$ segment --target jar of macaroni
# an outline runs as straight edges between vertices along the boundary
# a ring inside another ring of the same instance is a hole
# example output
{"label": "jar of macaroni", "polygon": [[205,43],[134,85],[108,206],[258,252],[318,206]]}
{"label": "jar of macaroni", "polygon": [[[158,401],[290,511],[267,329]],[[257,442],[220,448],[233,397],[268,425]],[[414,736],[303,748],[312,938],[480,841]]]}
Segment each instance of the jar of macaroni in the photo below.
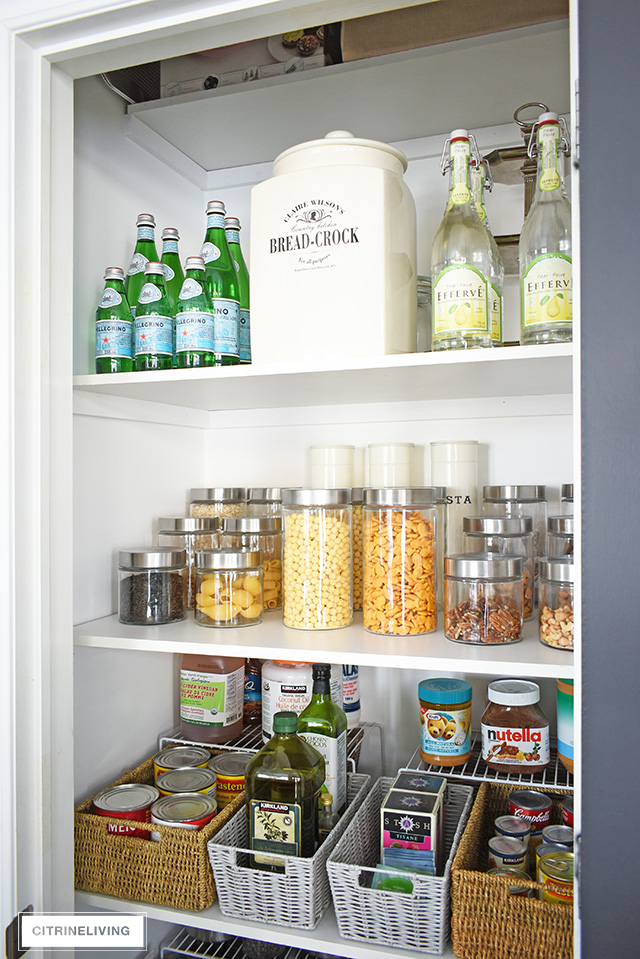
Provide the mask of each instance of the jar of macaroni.
{"label": "jar of macaroni", "polygon": [[212,627],[247,626],[261,622],[263,606],[263,584],[262,555],[261,550],[217,549],[196,553],[195,562],[195,621],[200,625]]}
{"label": "jar of macaroni", "polygon": [[574,549],[574,520],[573,515],[565,514],[561,515],[549,516],[547,522],[547,556],[572,556]]}
{"label": "jar of macaroni", "polygon": [[271,488],[249,488],[247,491],[247,515],[252,516],[267,516],[280,518],[282,513],[281,504],[281,489],[273,487]]}
{"label": "jar of macaroni", "polygon": [[353,586],[353,610],[362,610],[364,565],[363,552],[363,488],[352,488],[352,572]]}
{"label": "jar of macaroni", "polygon": [[522,637],[523,609],[523,585],[522,556],[504,556],[494,553],[477,553],[473,554],[459,554],[445,557],[445,616],[444,633],[447,638],[458,643],[505,644],[519,641]]}
{"label": "jar of macaroni", "polygon": [[264,588],[263,601],[264,609],[279,609],[282,605],[282,520],[278,517],[223,517],[221,523],[220,546],[224,548],[261,550],[263,558],[263,582]]}
{"label": "jar of macaroni", "polygon": [[436,494],[433,488],[407,487],[364,489],[363,543],[364,558],[363,625],[368,631],[388,635],[417,635],[436,630],[435,572],[436,568],[435,543]]}
{"label": "jar of macaroni", "polygon": [[195,488],[190,490],[189,505],[189,512],[192,517],[237,516],[246,515],[246,489],[237,487]]}
{"label": "jar of macaroni", "polygon": [[515,517],[481,516],[468,516],[463,519],[463,537],[465,551],[471,553],[495,553],[503,555],[518,555],[522,557],[523,579],[523,618],[528,621],[533,615],[533,582],[534,566],[533,543],[533,522],[531,516]]}
{"label": "jar of macaroni", "polygon": [[158,519],[158,545],[185,550],[187,569],[187,608],[193,608],[195,603],[195,552],[215,549],[220,545],[218,539],[219,521],[217,517],[166,517]]}
{"label": "jar of macaroni", "polygon": [[539,605],[538,612],[540,641],[544,644],[556,648],[574,650],[574,565],[572,556],[544,557],[539,561]]}
{"label": "jar of macaroni", "polygon": [[282,500],[284,528],[283,591],[283,620],[286,626],[302,629],[333,629],[349,625],[352,619],[351,532],[351,488],[327,489],[288,488],[282,490]]}

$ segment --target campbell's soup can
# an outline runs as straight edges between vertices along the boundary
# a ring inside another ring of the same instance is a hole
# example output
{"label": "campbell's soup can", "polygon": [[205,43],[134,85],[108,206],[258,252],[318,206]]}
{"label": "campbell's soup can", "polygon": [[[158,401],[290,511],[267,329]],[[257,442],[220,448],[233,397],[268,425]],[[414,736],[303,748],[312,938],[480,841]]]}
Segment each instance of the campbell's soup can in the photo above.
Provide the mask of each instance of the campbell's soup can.
{"label": "campbell's soup can", "polygon": [[[131,820],[147,823],[151,822],[151,806],[159,797],[159,790],[152,785],[143,783],[134,783],[111,786],[93,798],[93,810],[95,814],[116,819]],[[142,830],[124,822],[120,823],[107,823],[107,830],[109,834],[134,836],[135,837],[149,839],[151,833],[147,830]]]}
{"label": "campbell's soup can", "polygon": [[538,871],[538,880],[543,886],[540,896],[542,901],[562,904],[571,906],[573,903],[574,853],[567,851],[561,853],[549,854],[540,860]]}
{"label": "campbell's soup can", "polygon": [[156,780],[156,785],[161,796],[183,793],[203,793],[216,799],[216,786],[217,778],[215,772],[207,768],[193,767],[183,767],[161,773]]}
{"label": "campbell's soup can", "polygon": [[223,808],[235,799],[245,789],[245,771],[252,754],[239,752],[231,752],[224,754],[217,755],[210,759],[208,766],[217,776],[217,800],[219,809]]}
{"label": "campbell's soup can", "polygon": [[[160,825],[195,830],[200,830],[212,820],[216,814],[217,808],[216,800],[210,796],[200,793],[181,793],[177,794],[162,796],[153,803],[151,809],[151,822]],[[159,832],[152,832],[151,838],[157,841],[161,838]]]}
{"label": "campbell's soup can", "polygon": [[183,746],[179,745],[165,748],[154,757],[154,776],[156,780],[162,773],[184,767],[206,767],[211,757],[210,751],[204,747],[187,745]]}
{"label": "campbell's soup can", "polygon": [[563,824],[572,828],[574,824],[574,799],[573,795],[565,797],[562,804],[562,818]]}
{"label": "campbell's soup can", "polygon": [[509,814],[523,819],[530,823],[531,828],[530,839],[530,848],[534,849],[542,840],[542,830],[551,823],[552,800],[542,792],[522,789],[512,792],[509,797]]}

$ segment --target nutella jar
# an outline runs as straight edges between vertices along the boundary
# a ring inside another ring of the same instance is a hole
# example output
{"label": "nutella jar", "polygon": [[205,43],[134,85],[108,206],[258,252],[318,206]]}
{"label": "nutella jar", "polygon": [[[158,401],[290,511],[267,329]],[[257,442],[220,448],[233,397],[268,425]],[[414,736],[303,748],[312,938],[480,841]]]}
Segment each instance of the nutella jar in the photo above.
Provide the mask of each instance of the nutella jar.
{"label": "nutella jar", "polygon": [[549,721],[539,706],[540,690],[537,684],[529,681],[508,679],[494,681],[488,685],[488,705],[481,719],[482,758],[490,768],[497,772],[509,774],[528,774],[543,770],[550,762]]}

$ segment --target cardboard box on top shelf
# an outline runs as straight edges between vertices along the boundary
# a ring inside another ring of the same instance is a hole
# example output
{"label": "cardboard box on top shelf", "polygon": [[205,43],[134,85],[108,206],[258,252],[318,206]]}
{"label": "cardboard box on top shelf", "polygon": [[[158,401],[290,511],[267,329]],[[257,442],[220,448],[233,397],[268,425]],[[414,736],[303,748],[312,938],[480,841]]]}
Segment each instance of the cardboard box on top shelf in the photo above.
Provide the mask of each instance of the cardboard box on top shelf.
{"label": "cardboard box on top shelf", "polygon": [[430,2],[409,8],[347,20],[342,23],[341,47],[344,62],[389,54],[469,37],[479,36],[569,17],[568,0],[538,0],[534,3],[529,0],[434,0]]}

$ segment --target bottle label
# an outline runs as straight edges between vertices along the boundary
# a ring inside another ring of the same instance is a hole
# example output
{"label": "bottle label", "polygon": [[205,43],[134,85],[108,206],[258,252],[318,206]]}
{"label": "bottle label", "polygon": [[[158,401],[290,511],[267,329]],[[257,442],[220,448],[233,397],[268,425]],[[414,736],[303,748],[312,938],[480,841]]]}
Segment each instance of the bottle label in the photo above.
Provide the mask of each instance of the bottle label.
{"label": "bottle label", "polygon": [[180,717],[183,722],[210,728],[228,726],[238,721],[243,714],[244,666],[229,673],[216,674],[192,670],[180,669]]}
{"label": "bottle label", "polygon": [[550,761],[549,727],[497,727],[483,724],[481,725],[482,743],[482,760],[488,761],[520,768],[539,765]]}
{"label": "bottle label", "polygon": [[137,237],[138,241],[143,240],[150,241],[154,241],[155,237],[154,228],[150,226],[143,226],[145,225],[137,227]]}
{"label": "bottle label", "polygon": [[106,357],[117,358],[132,358],[132,323],[128,321],[112,320],[114,321],[96,321],[96,358]]}
{"label": "bottle label", "polygon": [[468,140],[462,139],[451,142],[450,149],[450,156],[453,163],[452,189],[450,198],[453,205],[459,205],[468,203],[471,198],[471,191],[469,185],[469,167],[470,145]]}
{"label": "bottle label", "polygon": [[559,123],[553,122],[541,125],[538,129],[537,139],[538,147],[541,157],[541,172],[538,186],[542,192],[553,192],[561,187],[562,182],[558,167],[558,144],[561,135]]}
{"label": "bottle label", "polygon": [[[255,861],[268,865],[282,866],[281,855],[298,856],[301,850],[301,807],[297,804],[252,799],[249,804],[250,834],[251,848],[254,853],[263,853],[263,855],[254,855]],[[264,855],[264,853],[279,853],[279,857],[272,855]]]}
{"label": "bottle label", "polygon": [[239,352],[240,360],[246,362],[251,362],[251,348],[250,325],[250,311],[246,309],[240,309],[239,324]]}
{"label": "bottle label", "polygon": [[312,685],[311,675],[308,680],[297,683],[281,682],[276,679],[269,679],[262,676],[262,699],[263,703],[262,718],[263,739],[268,740],[273,733],[273,715],[279,711],[294,711],[299,715],[311,701]]}
{"label": "bottle label", "polygon": [[490,311],[491,329],[491,337],[494,345],[502,344],[503,303],[503,299],[499,291],[491,282],[488,287],[489,307]]}
{"label": "bottle label", "polygon": [[343,702],[342,707],[345,713],[356,712],[360,711],[359,674],[359,667],[355,665],[343,665]]}
{"label": "bottle label", "polygon": [[239,245],[240,241],[239,231],[234,229],[225,228],[228,244],[234,243]]}
{"label": "bottle label", "polygon": [[168,282],[175,278],[175,272],[167,263],[163,263],[163,268],[165,277],[165,281]]}
{"label": "bottle label", "polygon": [[421,704],[420,709],[420,748],[422,752],[430,755],[453,756],[460,756],[466,754],[471,749],[471,712],[470,707],[463,709],[450,709],[445,712],[428,708]]}
{"label": "bottle label", "polygon": [[558,688],[557,693],[557,731],[558,753],[567,758],[573,760],[574,756],[574,732],[573,703],[573,695]]}
{"label": "bottle label", "polygon": [[141,289],[138,299],[138,304],[143,303],[149,303],[156,302],[162,298],[162,291],[159,287],[152,283],[145,283]]}
{"label": "bottle label", "polygon": [[143,273],[148,260],[142,253],[137,252],[133,254],[128,270],[128,275],[131,276],[139,273]]}
{"label": "bottle label", "polygon": [[106,287],[103,292],[99,302],[99,308],[105,309],[114,307],[122,303],[122,297],[120,293],[112,288]]}
{"label": "bottle label", "polygon": [[176,313],[176,353],[192,351],[213,353],[214,347],[214,317],[212,313],[197,311],[189,311]]}
{"label": "bottle label", "polygon": [[214,350],[216,354],[239,356],[239,336],[240,314],[239,304],[237,301],[223,298],[214,298],[213,303],[215,320],[214,327]]}
{"label": "bottle label", "polygon": [[207,219],[206,226],[207,230],[213,228],[219,228],[224,229],[224,214],[220,213],[211,213],[207,215]]}
{"label": "bottle label", "polygon": [[203,259],[205,263],[214,262],[221,256],[221,250],[214,244],[208,241],[203,244],[200,253],[200,255]]}
{"label": "bottle label", "polygon": [[178,254],[178,241],[174,239],[163,239],[163,255],[166,253],[173,253]]}
{"label": "bottle label", "polygon": [[338,738],[329,737],[310,730],[304,730],[299,733],[300,737],[318,750],[325,760],[325,785],[327,790],[333,797],[333,806],[336,811],[341,810],[346,803],[347,791],[346,773],[347,755],[347,734],[344,730]]}
{"label": "bottle label", "polygon": [[189,299],[203,295],[203,289],[200,283],[191,277],[186,277],[180,290],[179,299]]}
{"label": "bottle label", "polygon": [[572,262],[570,257],[560,253],[537,256],[528,266],[523,276],[521,288],[522,304],[522,325],[524,329],[541,325],[572,324]]}
{"label": "bottle label", "polygon": [[468,266],[449,266],[439,274],[433,288],[433,328],[435,337],[444,338],[454,333],[460,334],[471,333],[486,333],[490,331],[488,300],[488,281],[478,270]]}
{"label": "bottle label", "polygon": [[260,676],[252,673],[245,673],[244,684],[244,703],[261,703],[262,697],[261,682]]}
{"label": "bottle label", "polygon": [[173,355],[173,318],[165,316],[148,316],[144,315],[135,319],[134,324],[134,345],[135,355]]}

